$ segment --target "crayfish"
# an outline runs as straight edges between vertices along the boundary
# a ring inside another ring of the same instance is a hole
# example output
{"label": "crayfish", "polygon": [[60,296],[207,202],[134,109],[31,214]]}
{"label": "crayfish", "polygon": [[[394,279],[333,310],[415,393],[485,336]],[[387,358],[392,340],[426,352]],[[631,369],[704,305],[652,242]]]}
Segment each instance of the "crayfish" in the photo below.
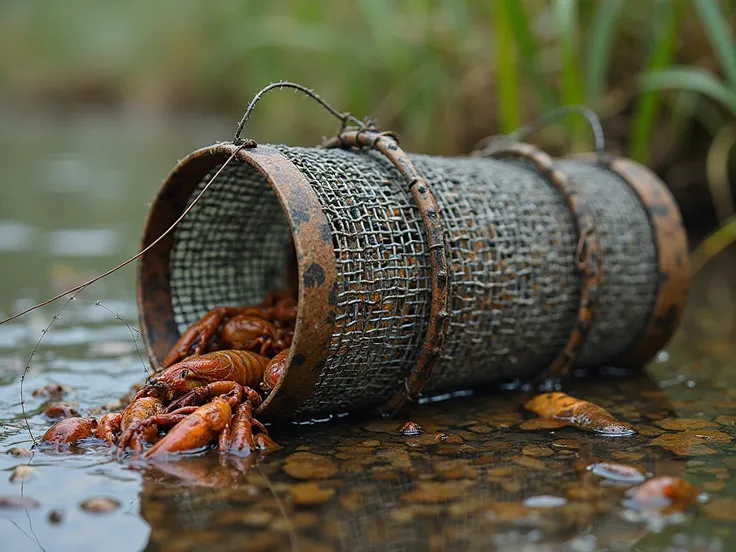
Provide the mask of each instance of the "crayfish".
{"label": "crayfish", "polygon": [[249,350],[258,352],[262,356],[273,356],[291,346],[296,318],[296,302],[289,296],[273,293],[259,307],[218,307],[208,312],[197,322],[189,327],[174,346],[163,362],[163,367],[167,368],[192,354],[197,355],[207,352],[225,349]]}
{"label": "crayfish", "polygon": [[94,418],[68,418],[52,426],[41,440],[58,448],[75,444],[80,438],[95,437],[117,447],[118,457],[130,449],[138,456],[144,450],[144,442],[153,445],[142,455],[146,458],[154,458],[207,446],[216,441],[221,453],[248,454],[253,451],[271,449],[279,446],[269,437],[267,428],[253,417],[253,412],[282,377],[289,354],[296,318],[296,300],[282,293],[273,293],[258,307],[219,307],[209,312],[184,333],[162,363],[162,369],[151,377],[133,397],[122,412],[106,413],[99,421]]}

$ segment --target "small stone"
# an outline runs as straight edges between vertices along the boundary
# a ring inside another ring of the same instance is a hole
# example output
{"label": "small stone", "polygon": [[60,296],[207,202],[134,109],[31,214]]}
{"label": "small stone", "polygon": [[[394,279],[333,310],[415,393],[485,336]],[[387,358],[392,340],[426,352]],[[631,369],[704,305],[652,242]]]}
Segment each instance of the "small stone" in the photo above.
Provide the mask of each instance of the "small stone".
{"label": "small stone", "polygon": [[608,462],[599,462],[587,466],[586,469],[595,475],[614,482],[620,483],[637,484],[646,481],[646,476],[638,467]]}
{"label": "small stone", "polygon": [[535,457],[545,457],[550,456],[554,454],[552,450],[547,447],[541,445],[533,444],[527,444],[522,449],[522,454],[526,456]]}
{"label": "small stone", "polygon": [[15,457],[29,457],[33,455],[33,453],[31,450],[19,447],[13,447],[7,451],[7,455],[8,454]]}
{"label": "small stone", "polygon": [[525,499],[523,503],[526,507],[543,509],[560,507],[566,504],[567,502],[566,498],[547,495],[539,495],[537,496],[533,496]]}
{"label": "small stone", "polygon": [[33,476],[37,472],[36,468],[26,465],[19,465],[14,468],[9,478],[9,481],[14,482],[22,482],[27,480]]}
{"label": "small stone", "polygon": [[645,455],[643,453],[624,451],[614,451],[611,455],[613,459],[621,461],[628,461],[635,462],[643,459]]}
{"label": "small stone", "polygon": [[547,430],[552,430],[564,427],[568,424],[555,420],[542,418],[537,418],[535,419],[527,420],[520,425],[519,428],[526,431]]}
{"label": "small stone", "polygon": [[579,441],[575,439],[557,439],[551,443],[551,447],[557,448],[575,450],[579,449]]}
{"label": "small stone", "polygon": [[715,422],[719,424],[732,427],[736,426],[736,415],[720,415],[715,418]]}
{"label": "small stone", "polygon": [[418,435],[423,431],[421,426],[415,422],[409,421],[401,427],[400,432],[401,433],[408,436],[414,436]]}
{"label": "small stone", "polygon": [[723,498],[716,498],[711,501],[706,508],[706,514],[710,519],[721,522],[732,524],[736,523],[736,498],[730,497],[725,497]]}
{"label": "small stone", "polygon": [[511,461],[521,466],[529,468],[535,470],[541,471],[547,469],[544,463],[538,459],[526,456],[522,456],[520,457],[515,457]]}
{"label": "small stone", "polygon": [[335,494],[335,490],[330,488],[322,488],[317,484],[312,482],[291,485],[290,489],[291,499],[293,504],[307,506],[324,503],[330,499]]}
{"label": "small stone", "polygon": [[49,513],[47,517],[48,522],[52,524],[57,524],[63,521],[64,514],[62,510],[52,509]]}
{"label": "small stone", "polygon": [[69,387],[59,384],[48,384],[33,390],[32,396],[36,398],[59,398],[71,390]]}
{"label": "small stone", "polygon": [[702,488],[706,491],[710,492],[715,493],[723,491],[726,487],[726,481],[722,480],[712,480],[714,481],[709,481],[702,484]]}
{"label": "small stone", "polygon": [[62,419],[71,417],[75,417],[79,416],[78,411],[74,409],[71,405],[64,403],[58,403],[50,406],[45,410],[44,414],[47,418],[52,419]]}
{"label": "small stone", "polygon": [[415,490],[401,496],[401,500],[406,502],[413,503],[433,504],[446,502],[460,498],[465,495],[468,488],[473,482],[463,480],[461,481],[439,482],[419,482]]}
{"label": "small stone", "polygon": [[475,425],[465,428],[470,432],[477,434],[488,434],[497,432],[497,429],[494,428],[487,425]]}
{"label": "small stone", "polygon": [[338,471],[338,467],[329,457],[308,452],[295,452],[286,458],[286,462],[283,469],[289,476],[299,479],[327,479],[334,476]]}
{"label": "small stone", "polygon": [[714,422],[707,420],[699,419],[677,418],[667,419],[654,422],[654,425],[667,430],[677,431],[681,431],[702,429],[715,426]]}
{"label": "small stone", "polygon": [[721,431],[704,429],[700,430],[685,431],[674,433],[663,434],[651,441],[650,445],[660,446],[668,449],[678,455],[684,456],[697,455],[710,455],[718,453],[715,450],[707,445],[711,443],[727,443],[733,440],[731,436]]}
{"label": "small stone", "polygon": [[437,432],[435,435],[435,441],[439,443],[457,445],[461,444],[465,441],[458,435],[453,433],[449,433]]}
{"label": "small stone", "polygon": [[273,515],[271,512],[262,510],[254,510],[243,513],[239,520],[245,525],[251,527],[258,527],[256,528],[266,527],[271,522]]}
{"label": "small stone", "polygon": [[80,504],[81,509],[87,512],[96,514],[109,513],[120,508],[120,503],[118,500],[108,497],[92,497],[87,499]]}
{"label": "small stone", "polygon": [[499,481],[504,479],[513,475],[515,470],[512,466],[499,466],[488,470],[487,474],[488,480],[495,480]]}
{"label": "small stone", "polygon": [[0,509],[28,509],[40,507],[40,502],[30,498],[22,496],[0,496]]}

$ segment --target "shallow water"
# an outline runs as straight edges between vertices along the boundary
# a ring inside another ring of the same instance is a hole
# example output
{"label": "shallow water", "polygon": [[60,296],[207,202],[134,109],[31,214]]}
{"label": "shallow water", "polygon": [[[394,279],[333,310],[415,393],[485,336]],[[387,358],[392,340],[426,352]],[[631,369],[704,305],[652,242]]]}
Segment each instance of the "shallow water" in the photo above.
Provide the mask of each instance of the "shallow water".
{"label": "shallow water", "polygon": [[[574,382],[569,393],[600,404],[641,431],[632,438],[609,438],[585,434],[570,428],[534,429],[533,416],[521,410],[522,393],[495,393],[414,407],[395,420],[345,418],[322,424],[273,428],[272,433],[283,448],[267,456],[220,464],[215,454],[150,466],[114,462],[104,448],[90,443],[69,456],[37,452],[31,459],[0,455],[0,496],[29,497],[39,504],[25,509],[0,509],[2,550],[76,550],[90,545],[108,550],[441,550],[691,550],[718,551],[736,548],[731,526],[736,522],[736,460],[736,373],[733,369],[736,303],[735,257],[725,253],[696,278],[684,326],[670,347],[641,375],[621,379],[612,373]],[[120,261],[135,252],[148,203],[174,161],[195,148],[229,136],[233,125],[209,120],[161,121],[131,116],[0,118],[0,165],[2,172],[0,213],[0,317],[34,303]],[[29,392],[49,382],[70,386],[67,398],[83,414],[117,399],[145,377],[145,363],[139,358],[129,325],[136,322],[133,269],[129,267],[86,291],[66,307],[33,356],[24,389],[30,429],[37,437],[51,424],[43,415],[46,403]],[[20,376],[41,333],[64,303],[0,327],[0,450],[31,446],[19,399]],[[627,486],[610,484],[583,468],[600,459],[638,465],[653,474],[684,477],[708,496],[708,501],[670,518],[638,514],[623,505]],[[121,505],[109,514],[85,512],[79,504],[94,495],[115,499]],[[9,481],[13,468],[26,463],[35,469],[27,481]],[[424,433],[404,437],[398,430],[407,419],[421,424]]]}

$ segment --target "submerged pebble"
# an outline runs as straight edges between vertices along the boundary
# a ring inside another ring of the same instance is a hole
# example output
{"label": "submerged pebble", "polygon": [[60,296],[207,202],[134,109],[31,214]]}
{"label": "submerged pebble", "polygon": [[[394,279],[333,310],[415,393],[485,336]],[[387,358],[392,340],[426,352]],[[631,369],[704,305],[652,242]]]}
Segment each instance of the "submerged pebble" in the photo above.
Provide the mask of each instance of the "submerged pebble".
{"label": "submerged pebble", "polygon": [[45,416],[50,419],[63,419],[71,417],[78,417],[79,415],[78,411],[74,409],[71,405],[64,403],[58,403],[52,405],[48,407],[44,413]]}
{"label": "submerged pebble", "polygon": [[306,506],[324,503],[330,499],[335,493],[335,489],[326,488],[322,488],[317,484],[313,482],[296,484],[290,487],[291,499],[293,504]]}
{"label": "submerged pebble", "polygon": [[614,482],[635,484],[645,482],[646,476],[641,470],[634,466],[627,465],[609,462],[599,462],[587,466],[586,469],[595,475]]}
{"label": "submerged pebble", "polygon": [[295,452],[286,458],[286,462],[283,469],[289,476],[299,479],[327,479],[334,476],[338,471],[337,466],[329,457],[308,452]]}
{"label": "submerged pebble", "polygon": [[36,508],[40,506],[39,502],[33,499],[23,496],[0,496],[0,509],[25,509]]}
{"label": "submerged pebble", "polygon": [[37,472],[36,468],[26,465],[19,465],[14,468],[9,478],[9,481],[14,482],[22,482],[27,480],[33,476]]}
{"label": "submerged pebble", "polygon": [[54,383],[45,385],[36,389],[32,392],[32,396],[36,398],[59,398],[70,391],[72,389],[70,387],[63,385]]}
{"label": "submerged pebble", "polygon": [[80,503],[80,508],[86,512],[98,514],[99,513],[108,513],[120,508],[120,502],[114,498],[106,497],[91,497]]}
{"label": "submerged pebble", "polygon": [[421,426],[415,422],[409,421],[401,427],[400,432],[405,435],[410,436],[414,436],[419,435],[422,431]]}
{"label": "submerged pebble", "polygon": [[538,508],[540,509],[561,507],[567,503],[566,498],[547,495],[540,495],[529,497],[522,502],[527,508]]}
{"label": "submerged pebble", "polygon": [[31,450],[19,447],[13,447],[7,451],[7,454],[17,457],[29,457],[33,455],[33,453]]}

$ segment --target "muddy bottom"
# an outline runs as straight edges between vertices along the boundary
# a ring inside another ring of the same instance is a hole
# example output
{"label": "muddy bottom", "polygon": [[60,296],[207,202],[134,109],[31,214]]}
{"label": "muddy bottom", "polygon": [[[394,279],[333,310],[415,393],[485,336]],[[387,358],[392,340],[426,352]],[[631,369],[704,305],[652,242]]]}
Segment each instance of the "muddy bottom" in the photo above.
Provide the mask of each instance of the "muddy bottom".
{"label": "muddy bottom", "polygon": [[[736,549],[732,528],[736,520],[736,372],[733,368],[736,305],[735,255],[726,253],[696,278],[683,325],[675,340],[642,375],[609,370],[572,382],[568,393],[596,403],[640,431],[633,437],[604,437],[542,421],[520,407],[528,396],[518,391],[495,392],[415,406],[393,420],[347,417],[316,424],[273,427],[271,433],[283,447],[273,454],[222,461],[212,453],[146,465],[115,461],[104,447],[88,442],[66,455],[38,452],[29,457],[2,454],[0,460],[0,530],[3,550],[170,550],[448,550],[684,550],[723,551]],[[157,128],[166,147],[155,160],[136,130],[114,139],[115,155],[102,156],[97,123],[75,122],[65,140],[45,141],[62,128],[20,137],[37,157],[3,154],[1,161],[28,185],[1,205],[0,274],[12,274],[0,297],[0,314],[11,312],[88,273],[103,269],[135,249],[146,202],[154,195],[156,185],[176,157],[213,139],[194,130],[170,132]],[[37,340],[61,305],[0,328],[0,451],[31,447],[28,429],[37,437],[52,423],[44,414],[47,406],[63,400],[83,415],[114,401],[146,376],[133,331],[116,317],[135,323],[132,271],[70,302],[34,354],[24,387],[29,429],[23,421],[19,392],[20,377]],[[606,478],[585,468],[602,460],[640,467],[640,473],[682,477],[703,493],[698,503],[681,513],[640,512],[627,506],[627,491],[636,483]],[[83,231],[101,244],[98,253],[86,256],[72,251],[70,230]],[[70,387],[61,399],[31,396],[32,390],[56,382]],[[65,178],[77,185],[54,190],[59,213],[48,207],[48,184]],[[118,197],[120,176],[133,167],[140,176]],[[409,420],[422,427],[418,435],[404,435],[399,429]],[[99,215],[114,196],[118,209]],[[49,243],[66,246],[50,252]],[[31,209],[24,197],[37,201]]]}

